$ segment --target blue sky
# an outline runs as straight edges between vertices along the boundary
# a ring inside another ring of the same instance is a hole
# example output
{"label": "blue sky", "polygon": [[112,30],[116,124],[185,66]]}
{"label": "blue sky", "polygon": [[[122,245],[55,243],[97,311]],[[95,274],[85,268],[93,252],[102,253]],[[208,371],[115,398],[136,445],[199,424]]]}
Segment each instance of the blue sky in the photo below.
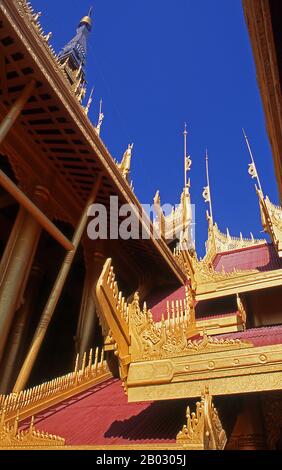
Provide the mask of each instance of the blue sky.
{"label": "blue sky", "polygon": [[248,174],[249,158],[242,133],[242,126],[246,129],[253,151],[264,191],[275,204],[279,202],[271,152],[266,130],[261,101],[256,80],[254,63],[240,0],[92,0],[64,0],[56,1],[32,0],[33,7],[43,12],[41,22],[46,32],[53,31],[52,43],[57,51],[73,36],[80,18],[85,15],[92,3],[94,7],[94,26],[90,37],[87,71],[89,87],[95,86],[95,97],[90,114],[92,121],[97,119],[100,97],[103,98],[105,118],[101,136],[114,158],[120,159],[129,142],[135,143],[132,165],[132,177],[136,193],[142,203],[151,203],[156,190],[160,190],[162,203],[178,203],[183,184],[183,123],[188,122],[188,148],[194,163],[190,172],[192,201],[196,206],[196,240],[198,252],[202,255],[207,233],[205,213],[207,206],[202,199],[202,192],[205,185],[205,148],[209,153],[211,187],[214,218],[222,230],[228,227],[232,235],[239,235],[240,230],[247,237],[251,230],[255,236],[262,237],[259,210],[253,182]]}

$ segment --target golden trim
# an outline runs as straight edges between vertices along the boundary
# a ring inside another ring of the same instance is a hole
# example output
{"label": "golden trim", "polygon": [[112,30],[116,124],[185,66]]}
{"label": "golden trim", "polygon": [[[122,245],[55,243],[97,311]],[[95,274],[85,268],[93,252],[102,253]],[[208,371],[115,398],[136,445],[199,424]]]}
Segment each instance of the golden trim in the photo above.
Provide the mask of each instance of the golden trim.
{"label": "golden trim", "polygon": [[265,232],[268,232],[279,257],[282,257],[282,210],[281,206],[277,206],[271,203],[270,199],[266,195],[265,199],[261,190],[257,189],[257,194],[259,199],[259,203],[263,228]]}
{"label": "golden trim", "polygon": [[32,448],[36,449],[40,448],[44,449],[50,447],[59,448],[65,445],[65,439],[62,438],[55,435],[52,435],[46,432],[42,432],[35,429],[34,424],[34,418],[32,417],[30,425],[28,430],[18,430],[18,424],[19,420],[18,415],[15,419],[13,424],[8,424],[4,421],[6,421],[5,412],[0,413],[0,449],[10,449],[8,450],[17,449]]}
{"label": "golden trim", "polygon": [[[193,341],[189,339],[197,334],[193,294],[191,288],[186,286],[185,299],[167,304],[167,319],[163,314],[160,322],[154,322],[151,312],[147,308],[146,304],[140,309],[138,292],[135,294],[133,302],[128,305],[118,288],[110,258],[105,263],[104,267],[96,286],[96,297],[98,304],[103,333],[107,340],[107,349],[110,344],[114,345],[115,353],[118,357],[120,366],[120,375],[125,384],[131,367],[137,363],[146,364],[142,361],[147,361],[188,356],[192,354],[198,354],[204,350],[205,352],[223,350],[246,348],[250,348],[250,343],[237,340],[211,338],[205,334],[201,339]],[[143,377],[143,372],[138,368],[140,377]]]}
{"label": "golden trim", "polygon": [[153,361],[132,363],[129,370],[127,385],[128,398],[130,402],[153,400],[161,400],[194,397],[198,396],[199,388],[208,385],[212,395],[221,395],[278,390],[282,390],[282,345],[277,345],[243,348],[232,348],[215,351],[203,351],[185,356]]}
{"label": "golden trim", "polygon": [[29,389],[24,390],[18,393],[12,393],[8,395],[0,395],[0,412],[5,411],[5,421],[14,420],[18,413],[20,421],[64,400],[80,393],[97,384],[106,380],[112,376],[104,359],[104,354],[103,349],[100,354],[97,347],[94,358],[91,350],[87,361],[86,353],[83,355],[81,368],[78,367],[79,361],[79,355],[77,355],[75,367],[74,371],[70,373]]}

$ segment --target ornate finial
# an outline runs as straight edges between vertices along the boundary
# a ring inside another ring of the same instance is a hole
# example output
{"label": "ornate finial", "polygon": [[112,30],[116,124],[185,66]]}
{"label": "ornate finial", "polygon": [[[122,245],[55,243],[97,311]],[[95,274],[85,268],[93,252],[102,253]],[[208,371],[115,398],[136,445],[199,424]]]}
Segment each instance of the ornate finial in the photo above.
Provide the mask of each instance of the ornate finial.
{"label": "ornate finial", "polygon": [[185,188],[187,185],[187,172],[190,170],[192,163],[191,157],[187,155],[187,133],[188,135],[187,128],[187,124],[185,121],[184,128],[184,133],[183,131],[184,138],[184,182]]}
{"label": "ornate finial", "polygon": [[92,27],[92,21],[91,19],[92,9],[90,9],[89,14],[83,17],[79,23],[75,36],[65,45],[58,55],[58,59],[64,69],[66,76],[70,83],[70,87],[77,97],[80,102],[85,95],[86,90],[85,89],[86,82],[85,71],[85,67],[87,55],[87,47],[88,37]]}
{"label": "ornate finial", "polygon": [[129,144],[127,149],[124,154],[121,162],[119,165],[119,167],[124,178],[128,179],[128,177],[130,170],[131,166],[131,162],[132,152],[134,144],[132,143],[133,144]]}
{"label": "ornate finial", "polygon": [[92,88],[86,107],[84,109],[85,114],[88,115],[89,111],[91,105],[93,100],[93,96],[94,88]]}
{"label": "ornate finial", "polygon": [[88,30],[91,31],[92,27],[92,17],[93,7],[91,6],[89,10],[88,15],[84,16],[81,20],[79,26],[83,25],[84,24],[86,25]]}
{"label": "ornate finial", "polygon": [[249,142],[248,138],[244,129],[242,129],[244,137],[245,137],[246,144],[251,158],[251,162],[249,165],[248,172],[251,176],[252,178],[256,178],[259,188],[259,189],[263,195],[263,193],[262,188],[259,177],[257,171],[253,155]]}
{"label": "ornate finial", "polygon": [[104,119],[104,115],[102,111],[102,98],[100,101],[100,105],[98,121],[96,128],[96,130],[98,134],[99,135],[100,135],[101,127]]}
{"label": "ornate finial", "polygon": [[206,171],[207,185],[204,189],[202,194],[205,202],[208,203],[209,203],[210,215],[212,223],[213,223],[213,216],[212,209],[211,196],[210,187],[209,174],[208,155],[208,151],[206,148]]}

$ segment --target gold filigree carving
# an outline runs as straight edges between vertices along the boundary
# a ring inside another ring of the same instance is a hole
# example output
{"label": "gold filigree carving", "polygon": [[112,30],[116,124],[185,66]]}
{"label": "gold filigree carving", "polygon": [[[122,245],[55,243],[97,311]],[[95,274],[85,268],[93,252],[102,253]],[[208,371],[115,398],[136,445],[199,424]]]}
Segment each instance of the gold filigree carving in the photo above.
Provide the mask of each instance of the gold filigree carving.
{"label": "gold filigree carving", "polygon": [[154,322],[151,311],[147,307],[145,303],[142,309],[140,306],[138,293],[135,294],[133,302],[128,305],[118,288],[113,269],[111,265],[111,259],[107,259],[96,287],[96,296],[101,317],[103,317],[102,324],[107,325],[107,347],[111,342],[119,359],[121,378],[126,381],[130,363],[176,357],[194,354],[203,351],[216,351],[220,349],[242,348],[251,346],[239,340],[230,340],[211,338],[204,334],[202,338],[195,340],[190,339],[198,333],[196,326],[193,294],[191,287],[186,286],[185,299],[167,304],[166,319],[164,313],[160,322]]}
{"label": "gold filigree carving", "polygon": [[219,282],[240,277],[244,275],[257,273],[259,270],[237,270],[236,268],[231,272],[226,272],[222,266],[221,271],[216,271],[213,265],[206,258],[199,260],[197,259],[196,254],[193,258],[193,262],[195,273],[195,277],[197,285],[209,282]]}
{"label": "gold filigree carving", "polygon": [[65,445],[65,439],[48,433],[36,430],[34,426],[34,418],[32,417],[29,429],[25,430],[19,430],[18,427],[19,418],[16,417],[13,424],[7,423],[5,421],[5,413],[3,410],[0,414],[0,448],[13,448],[15,449],[23,447],[27,448],[46,447],[60,447]]}
{"label": "gold filigree carving", "polygon": [[189,352],[203,352],[204,349],[207,353],[212,351],[216,352],[217,350],[222,348],[226,351],[235,347],[239,348],[243,348],[250,347],[251,343],[243,342],[238,339],[228,339],[212,337],[208,336],[204,331],[202,339],[196,340],[189,340],[187,343],[187,347]]}
{"label": "gold filigree carving", "polygon": [[240,232],[240,237],[231,236],[228,229],[227,230],[226,234],[221,232],[218,227],[216,223],[214,224],[212,219],[207,212],[208,228],[208,239],[206,243],[206,253],[204,258],[204,262],[208,265],[211,265],[214,260],[215,256],[220,253],[232,251],[258,245],[265,244],[267,240],[263,239],[255,239],[251,232],[251,238],[244,238]]}
{"label": "gold filigree carving", "polygon": [[212,261],[216,255],[216,251],[209,251],[207,255],[202,259],[198,259],[196,252],[189,252],[178,248],[174,250],[174,258],[190,280],[193,290],[197,291],[200,287],[202,290],[205,285],[208,291],[208,285],[221,283],[225,281],[238,279],[243,276],[257,274],[259,271],[255,269],[251,270],[239,270],[235,268],[230,272],[226,272],[222,266],[221,271],[216,271],[212,263]]}
{"label": "gold filigree carving", "polygon": [[243,326],[244,326],[244,329],[246,329],[247,315],[246,308],[243,301],[242,300],[238,293],[236,295],[237,307],[241,317]]}
{"label": "gold filigree carving", "polygon": [[257,189],[257,193],[258,195],[262,222],[263,228],[265,232],[269,233],[272,241],[278,253],[279,257],[282,257],[282,210],[281,206],[277,206],[272,203],[266,195],[265,199],[261,190]]}
{"label": "gold filigree carving", "polygon": [[190,180],[183,190],[181,195],[180,204],[173,208],[170,214],[164,214],[163,210],[161,206],[161,201],[159,192],[158,190],[154,198],[154,205],[156,213],[156,219],[154,222],[154,230],[168,242],[175,239],[179,239],[182,246],[189,247],[189,249],[194,249],[194,242],[192,234],[192,228],[193,218],[190,194]]}
{"label": "gold filigree carving", "polygon": [[212,401],[212,396],[210,396],[208,388],[206,388],[204,393],[202,394],[201,401],[196,403],[196,412],[189,413],[191,412],[188,406],[186,415],[187,419],[187,424],[184,425],[182,429],[177,435],[176,442],[189,449],[197,446],[204,450],[224,450],[227,440],[226,434],[222,426],[217,410]]}
{"label": "gold filigree carving", "polygon": [[[226,234],[221,232],[215,223],[209,230],[209,237],[208,244],[212,236],[214,237],[215,249],[216,254],[250,247],[267,243],[265,239],[255,239],[251,233],[251,238],[244,238],[240,232],[240,237],[231,236],[228,229]],[[209,245],[207,245],[207,255],[209,251]]]}

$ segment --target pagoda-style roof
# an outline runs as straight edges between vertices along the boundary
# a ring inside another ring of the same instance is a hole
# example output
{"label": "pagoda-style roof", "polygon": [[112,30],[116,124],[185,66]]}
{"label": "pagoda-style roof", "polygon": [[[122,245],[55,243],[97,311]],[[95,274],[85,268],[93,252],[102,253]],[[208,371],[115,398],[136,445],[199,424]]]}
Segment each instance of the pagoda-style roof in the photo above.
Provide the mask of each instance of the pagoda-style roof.
{"label": "pagoda-style roof", "polygon": [[[95,128],[87,116],[83,107],[71,87],[61,63],[48,43],[50,35],[45,35],[37,21],[37,16],[26,1],[10,0],[3,0],[0,5],[0,52],[1,58],[0,119],[3,119],[24,88],[32,79],[36,79],[36,88],[22,112],[20,117],[1,146],[1,153],[8,157],[21,187],[26,188],[28,178],[41,185],[47,186],[51,194],[51,210],[55,218],[76,225],[89,194],[99,175],[103,175],[96,202],[104,205],[109,209],[110,195],[117,195],[121,204],[125,203],[134,204],[140,215],[142,210],[141,205],[129,184],[124,178]],[[149,240],[128,240],[124,243],[117,241],[115,251],[118,257],[121,253],[124,259],[130,256],[131,276],[153,270],[170,282],[185,281],[185,275],[173,256],[163,239],[157,240],[150,236]],[[153,231],[151,222],[147,218],[139,224],[147,231]]]}
{"label": "pagoda-style roof", "polygon": [[51,434],[57,434],[64,436],[66,445],[77,446],[81,445],[110,446],[116,445],[120,446],[175,444],[176,436],[185,420],[187,401],[183,400],[167,403],[160,403],[142,402],[129,404],[120,380],[112,378],[80,394],[62,402],[58,405],[45,410],[35,417],[35,424]]}

